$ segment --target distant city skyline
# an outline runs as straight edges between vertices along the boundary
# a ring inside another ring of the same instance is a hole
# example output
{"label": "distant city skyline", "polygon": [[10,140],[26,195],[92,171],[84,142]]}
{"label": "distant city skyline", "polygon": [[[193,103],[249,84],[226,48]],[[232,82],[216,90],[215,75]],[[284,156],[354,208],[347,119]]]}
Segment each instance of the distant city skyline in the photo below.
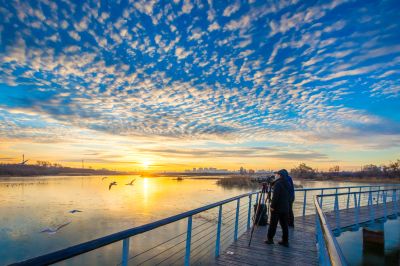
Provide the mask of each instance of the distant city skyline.
{"label": "distant city skyline", "polygon": [[338,164],[344,170],[356,170],[367,164],[385,164],[400,158],[400,27],[399,19],[400,7],[399,1],[354,1],[338,0],[317,2],[313,1],[205,1],[177,0],[169,2],[143,1],[2,1],[0,14],[0,163],[18,163],[23,153],[32,162],[39,160],[54,162],[79,168],[83,161],[94,168],[152,171],[183,171],[202,164],[221,169],[236,169],[239,164],[251,169],[267,169],[292,168],[303,162],[315,168],[326,170]]}

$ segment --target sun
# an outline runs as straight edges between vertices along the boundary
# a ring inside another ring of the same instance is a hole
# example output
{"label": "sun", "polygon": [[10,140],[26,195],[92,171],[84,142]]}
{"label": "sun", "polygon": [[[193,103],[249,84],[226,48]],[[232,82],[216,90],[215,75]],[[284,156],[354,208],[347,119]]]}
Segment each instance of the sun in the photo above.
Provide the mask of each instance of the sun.
{"label": "sun", "polygon": [[143,160],[145,161],[142,161],[142,167],[147,170],[151,165],[151,161],[147,160]]}

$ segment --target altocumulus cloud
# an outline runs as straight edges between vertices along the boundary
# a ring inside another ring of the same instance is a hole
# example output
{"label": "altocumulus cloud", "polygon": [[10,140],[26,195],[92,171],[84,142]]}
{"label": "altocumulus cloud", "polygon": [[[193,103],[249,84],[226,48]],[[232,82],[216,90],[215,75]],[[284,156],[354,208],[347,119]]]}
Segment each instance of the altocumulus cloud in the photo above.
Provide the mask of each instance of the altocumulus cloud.
{"label": "altocumulus cloud", "polygon": [[[399,140],[399,118],[398,113],[400,78],[394,74],[400,72],[400,25],[397,21],[400,10],[397,1],[372,2],[358,1],[330,1],[313,5],[309,2],[291,1],[212,2],[183,0],[166,3],[151,1],[113,1],[109,2],[91,1],[3,1],[0,8],[0,97],[2,138],[12,137],[5,132],[15,132],[13,137],[45,139],[50,134],[62,136],[62,131],[75,128],[92,130],[126,136],[162,136],[170,138],[218,140],[225,141],[274,140],[289,143],[312,143],[344,138],[351,142],[364,142],[363,137],[378,137],[390,135],[390,141]],[[22,115],[4,113],[22,109],[33,115],[23,119]],[[285,158],[296,158],[297,154],[273,154]],[[309,153],[310,157],[325,159],[324,154]],[[385,108],[375,111],[384,104]]]}

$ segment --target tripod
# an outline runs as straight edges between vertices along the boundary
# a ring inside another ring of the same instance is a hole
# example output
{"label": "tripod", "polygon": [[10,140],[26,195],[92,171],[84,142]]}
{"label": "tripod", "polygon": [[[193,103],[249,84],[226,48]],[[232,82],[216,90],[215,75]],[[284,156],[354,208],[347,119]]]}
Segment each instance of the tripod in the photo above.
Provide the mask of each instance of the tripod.
{"label": "tripod", "polygon": [[[259,223],[262,215],[263,208],[266,208],[267,217],[267,221],[268,219],[270,208],[269,204],[271,199],[271,183],[269,182],[267,183],[262,183],[262,188],[256,209],[252,218],[253,222],[250,238],[249,243],[249,247],[251,244],[252,238],[255,228]],[[260,204],[263,202],[265,204]]]}

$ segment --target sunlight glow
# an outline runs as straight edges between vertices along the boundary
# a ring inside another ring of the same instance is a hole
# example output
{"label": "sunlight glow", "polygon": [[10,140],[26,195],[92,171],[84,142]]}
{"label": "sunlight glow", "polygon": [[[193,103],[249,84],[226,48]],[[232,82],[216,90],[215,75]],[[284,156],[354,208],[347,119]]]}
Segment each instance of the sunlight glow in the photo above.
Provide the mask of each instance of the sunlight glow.
{"label": "sunlight glow", "polygon": [[144,160],[142,163],[142,167],[147,170],[148,170],[152,163],[150,163],[152,162],[148,160]]}

